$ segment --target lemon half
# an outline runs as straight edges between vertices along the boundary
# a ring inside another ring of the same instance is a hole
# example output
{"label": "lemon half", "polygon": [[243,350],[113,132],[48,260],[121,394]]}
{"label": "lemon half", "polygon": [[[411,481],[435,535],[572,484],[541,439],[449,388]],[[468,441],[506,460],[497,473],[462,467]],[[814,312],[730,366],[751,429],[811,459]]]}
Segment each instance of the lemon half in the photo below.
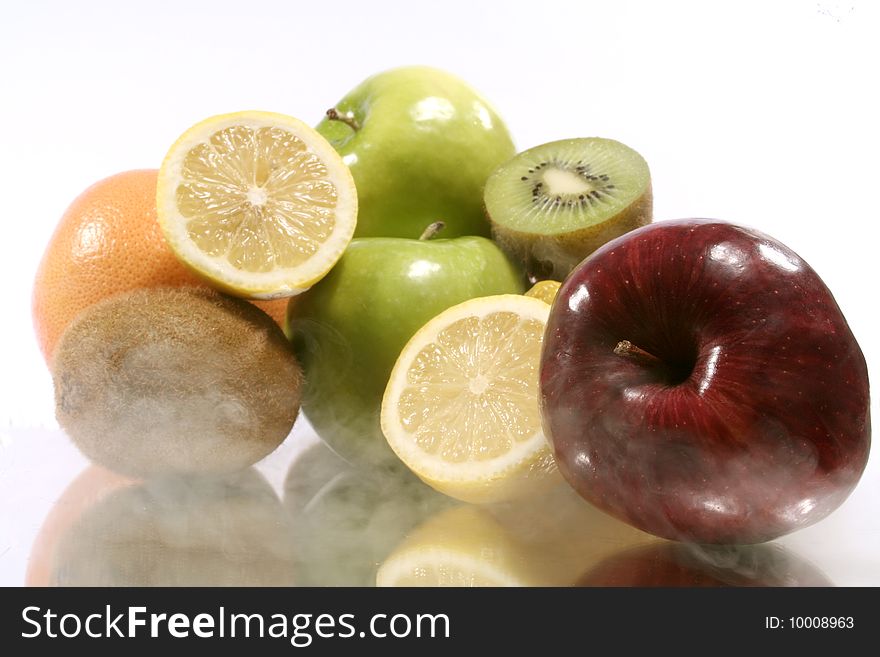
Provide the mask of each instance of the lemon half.
{"label": "lemon half", "polygon": [[267,112],[247,111],[211,117],[190,128],[172,145],[158,173],[157,214],[166,240],[181,261],[218,287],[239,297],[266,299],[293,296],[308,289],[330,270],[350,242],[356,225],[357,197],[353,178],[339,155],[318,132],[294,117]]}
{"label": "lemon half", "polygon": [[538,396],[538,372],[543,335],[550,308],[544,301],[520,295],[497,295],[470,300],[445,310],[417,332],[402,351],[394,367],[382,402],[381,421],[383,432],[391,448],[414,473],[437,490],[463,501],[478,503],[511,499],[542,490],[560,480],[553,457],[542,430]]}

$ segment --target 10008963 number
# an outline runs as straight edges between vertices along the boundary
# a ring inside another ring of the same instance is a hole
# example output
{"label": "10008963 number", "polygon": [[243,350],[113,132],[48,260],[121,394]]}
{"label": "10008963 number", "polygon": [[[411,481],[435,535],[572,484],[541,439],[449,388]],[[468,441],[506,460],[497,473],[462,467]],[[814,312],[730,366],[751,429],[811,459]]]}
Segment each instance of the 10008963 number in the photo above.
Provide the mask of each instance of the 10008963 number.
{"label": "10008963 number", "polygon": [[789,627],[795,629],[852,629],[854,626],[854,618],[850,616],[833,617],[817,616],[812,616],[800,617],[794,616],[789,619],[790,624]]}

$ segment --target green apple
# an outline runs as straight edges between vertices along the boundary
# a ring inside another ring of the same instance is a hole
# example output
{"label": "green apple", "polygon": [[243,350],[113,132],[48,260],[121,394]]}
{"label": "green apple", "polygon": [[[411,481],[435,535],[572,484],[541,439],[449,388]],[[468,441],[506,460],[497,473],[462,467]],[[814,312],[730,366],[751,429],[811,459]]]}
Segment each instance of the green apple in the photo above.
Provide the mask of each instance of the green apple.
{"label": "green apple", "polygon": [[447,225],[446,236],[489,235],[489,225],[484,215],[482,194],[487,178],[496,167],[513,156],[515,149],[506,127],[490,105],[474,90],[460,79],[446,72],[426,67],[406,67],[383,72],[364,81],[332,108],[316,129],[339,151],[352,173],[358,190],[359,208],[356,237],[384,236],[417,238],[426,224],[442,219]]}
{"label": "green apple", "polygon": [[452,305],[479,296],[522,292],[524,283],[520,271],[492,241],[475,235],[449,239],[355,238],[328,275],[289,305],[287,331],[303,366],[306,379],[301,408],[319,436],[345,459],[357,463],[400,464],[381,433],[379,418],[382,397],[395,361],[410,337],[429,320]]}

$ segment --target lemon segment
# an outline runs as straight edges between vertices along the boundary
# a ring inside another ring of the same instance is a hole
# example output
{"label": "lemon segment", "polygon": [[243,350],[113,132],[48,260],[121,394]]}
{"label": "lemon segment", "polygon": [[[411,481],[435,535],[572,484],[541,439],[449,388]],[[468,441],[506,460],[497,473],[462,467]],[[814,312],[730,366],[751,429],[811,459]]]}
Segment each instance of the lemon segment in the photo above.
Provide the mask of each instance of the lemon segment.
{"label": "lemon segment", "polygon": [[264,112],[248,111],[211,117],[190,128],[170,148],[158,176],[157,207],[160,225],[171,248],[184,263],[225,291],[243,297],[265,299],[292,296],[308,289],[332,268],[352,238],[356,224],[357,196],[351,173],[331,145],[311,127],[290,116]]}
{"label": "lemon segment", "polygon": [[544,280],[535,284],[526,292],[526,296],[533,297],[542,300],[548,304],[552,304],[561,285],[560,282],[552,280]]}
{"label": "lemon segment", "polygon": [[445,310],[417,332],[403,350],[394,367],[382,402],[381,425],[390,447],[413,472],[438,491],[467,502],[491,502],[520,497],[559,481],[552,454],[542,431],[538,395],[538,371],[543,334],[550,307],[540,300],[520,295],[498,295],[470,300]]}

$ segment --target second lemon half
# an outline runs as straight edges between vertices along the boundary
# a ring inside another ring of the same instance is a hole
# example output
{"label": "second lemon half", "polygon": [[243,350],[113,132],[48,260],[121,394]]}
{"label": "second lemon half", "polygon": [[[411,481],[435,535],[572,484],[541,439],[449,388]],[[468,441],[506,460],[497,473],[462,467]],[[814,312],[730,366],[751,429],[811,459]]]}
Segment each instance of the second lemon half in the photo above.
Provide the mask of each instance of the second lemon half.
{"label": "second lemon half", "polygon": [[321,279],[338,260],[354,233],[357,211],[357,197],[354,182],[348,168],[329,143],[308,125],[290,116],[265,112],[247,111],[211,117],[190,128],[171,147],[159,172],[157,194],[158,219],[170,247],[184,263],[218,287],[237,296],[265,299],[297,295]]}
{"label": "second lemon half", "polygon": [[493,502],[528,495],[559,481],[552,453],[542,431],[538,395],[538,368],[544,329],[550,309],[544,301],[520,295],[497,295],[470,300],[445,310],[416,333],[403,350],[394,367],[382,402],[381,425],[390,447],[413,472],[437,490],[469,503]]}

